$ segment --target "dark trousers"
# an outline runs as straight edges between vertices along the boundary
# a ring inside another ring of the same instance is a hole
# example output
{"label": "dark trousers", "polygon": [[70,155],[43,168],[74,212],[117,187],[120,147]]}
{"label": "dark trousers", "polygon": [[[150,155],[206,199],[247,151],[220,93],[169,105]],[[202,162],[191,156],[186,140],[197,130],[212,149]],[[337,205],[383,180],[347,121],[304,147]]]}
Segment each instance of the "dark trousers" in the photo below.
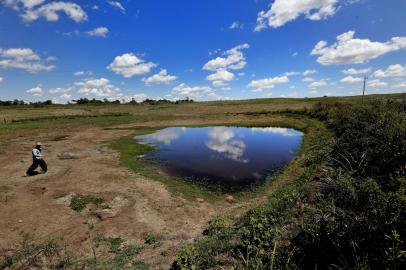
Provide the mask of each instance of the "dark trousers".
{"label": "dark trousers", "polygon": [[43,171],[46,172],[47,172],[47,166],[46,162],[42,159],[39,160],[33,160],[33,162],[31,166],[28,169],[26,173],[26,174],[31,176],[34,175],[38,174],[39,173],[35,171],[38,167],[39,165]]}

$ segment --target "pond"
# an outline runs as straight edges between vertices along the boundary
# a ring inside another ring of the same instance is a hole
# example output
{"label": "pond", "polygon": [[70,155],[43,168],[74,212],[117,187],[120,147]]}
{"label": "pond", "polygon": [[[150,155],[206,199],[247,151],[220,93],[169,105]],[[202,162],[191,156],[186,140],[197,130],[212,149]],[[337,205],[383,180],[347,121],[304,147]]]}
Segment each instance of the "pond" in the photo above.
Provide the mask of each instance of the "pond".
{"label": "pond", "polygon": [[152,134],[134,137],[138,142],[151,144],[158,149],[149,153],[144,157],[148,160],[158,161],[167,174],[180,177],[212,187],[227,191],[237,191],[253,185],[258,185],[265,182],[279,168],[294,158],[302,142],[302,133],[294,129],[270,127],[249,127],[225,127],[208,127],[196,128],[174,127],[159,130]]}

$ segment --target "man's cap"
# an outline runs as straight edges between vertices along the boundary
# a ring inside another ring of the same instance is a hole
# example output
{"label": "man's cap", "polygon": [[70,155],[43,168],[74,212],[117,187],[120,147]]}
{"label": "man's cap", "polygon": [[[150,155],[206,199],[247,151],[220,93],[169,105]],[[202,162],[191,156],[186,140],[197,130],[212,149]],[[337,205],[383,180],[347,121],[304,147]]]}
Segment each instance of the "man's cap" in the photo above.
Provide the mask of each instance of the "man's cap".
{"label": "man's cap", "polygon": [[42,146],[42,143],[41,142],[37,142],[36,145],[37,146]]}

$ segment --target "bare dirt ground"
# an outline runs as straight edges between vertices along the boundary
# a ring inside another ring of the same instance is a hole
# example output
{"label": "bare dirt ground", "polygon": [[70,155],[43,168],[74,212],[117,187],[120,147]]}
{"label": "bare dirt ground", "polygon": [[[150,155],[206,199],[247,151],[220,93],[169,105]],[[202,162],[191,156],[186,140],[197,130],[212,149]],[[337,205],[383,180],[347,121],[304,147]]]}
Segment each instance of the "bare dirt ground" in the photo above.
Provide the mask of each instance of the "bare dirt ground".
{"label": "bare dirt ground", "polygon": [[[134,243],[143,244],[145,236],[149,233],[157,235],[161,245],[157,248],[144,250],[140,257],[153,264],[153,269],[168,269],[180,245],[200,236],[203,228],[213,216],[232,211],[234,214],[241,205],[221,202],[215,204],[188,201],[167,191],[163,184],[145,178],[119,166],[119,155],[103,143],[121,136],[132,134],[127,130],[104,130],[97,128],[81,128],[77,127],[43,131],[39,134],[32,134],[32,131],[18,131],[19,135],[0,150],[0,249],[11,248],[22,239],[22,235],[28,232],[35,241],[44,241],[54,238],[63,238],[63,243],[74,253],[91,254],[92,239],[97,235],[121,237]],[[91,206],[81,212],[76,212],[68,206],[72,194],[96,195],[105,198],[111,209],[99,212],[93,210]],[[43,153],[50,169],[47,173],[31,177],[24,176],[26,170],[31,163],[31,149],[36,140],[44,142]],[[74,153],[75,159],[60,159],[62,153]],[[59,136],[67,136],[62,140],[50,140]]]}

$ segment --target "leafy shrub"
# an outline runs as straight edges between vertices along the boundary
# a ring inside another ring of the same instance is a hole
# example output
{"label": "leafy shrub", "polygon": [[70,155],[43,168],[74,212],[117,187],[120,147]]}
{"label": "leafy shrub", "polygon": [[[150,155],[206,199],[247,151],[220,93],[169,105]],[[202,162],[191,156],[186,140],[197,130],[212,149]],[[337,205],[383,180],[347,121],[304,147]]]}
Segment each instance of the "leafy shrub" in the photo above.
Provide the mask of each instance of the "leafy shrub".
{"label": "leafy shrub", "polygon": [[384,247],[390,245],[385,236],[398,229],[405,233],[405,222],[403,218],[406,213],[406,204],[400,193],[384,193],[378,183],[372,179],[361,181],[347,174],[342,175],[338,174],[334,179],[324,179],[317,209],[311,215],[305,216],[302,229],[292,240],[292,246],[295,250],[293,261],[304,269],[316,267],[322,269],[328,269],[334,265],[340,269],[359,269],[361,262],[372,269],[383,269],[387,263]]}
{"label": "leafy shrub", "polygon": [[215,217],[214,219],[210,220],[203,232],[206,238],[196,241],[192,244],[183,246],[178,252],[175,260],[172,266],[171,270],[207,269],[215,265],[216,265],[216,256],[230,250],[232,245],[230,241],[235,234],[234,228],[227,227],[223,218],[219,217]]}
{"label": "leafy shrub", "polygon": [[222,251],[221,246],[222,244],[215,238],[207,238],[188,245],[183,246],[178,252],[175,260],[172,266],[171,270],[204,270],[214,266],[216,264],[215,257],[217,255]]}
{"label": "leafy shrub", "polygon": [[[324,120],[335,135],[332,149],[326,157],[330,163],[331,169],[323,176],[319,198],[312,214],[303,215],[304,220],[301,231],[292,239],[291,249],[294,255],[292,261],[301,268],[340,269],[400,269],[406,266],[404,255],[406,248],[403,240],[406,234],[406,212],[405,181],[406,117],[404,106],[396,102],[376,102],[360,105],[350,106],[346,108],[338,106],[333,107],[325,106],[323,114],[318,107],[313,114]],[[396,231],[396,238],[387,237]],[[393,254],[390,250],[396,250]]]}
{"label": "leafy shrub", "polygon": [[[398,103],[390,102],[380,102],[376,101],[362,106],[355,106],[334,112],[329,120],[329,126],[334,132],[338,138],[333,155],[336,155],[338,163],[349,171],[354,171],[360,176],[372,176],[378,178],[389,176],[398,172],[402,173],[406,173],[406,114],[403,108]],[[390,188],[394,188],[389,182],[381,182],[382,185]]]}
{"label": "leafy shrub", "polygon": [[203,235],[210,236],[216,236],[220,238],[225,238],[228,233],[228,229],[225,223],[224,219],[221,218],[221,217],[217,217],[211,220],[210,220],[206,228],[204,229],[203,234]]}

